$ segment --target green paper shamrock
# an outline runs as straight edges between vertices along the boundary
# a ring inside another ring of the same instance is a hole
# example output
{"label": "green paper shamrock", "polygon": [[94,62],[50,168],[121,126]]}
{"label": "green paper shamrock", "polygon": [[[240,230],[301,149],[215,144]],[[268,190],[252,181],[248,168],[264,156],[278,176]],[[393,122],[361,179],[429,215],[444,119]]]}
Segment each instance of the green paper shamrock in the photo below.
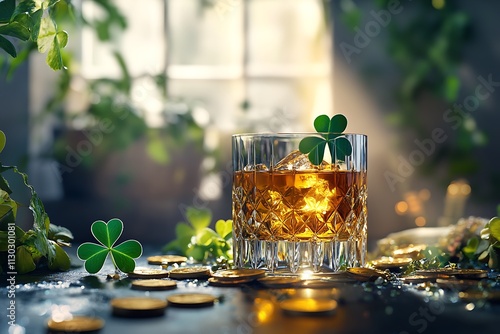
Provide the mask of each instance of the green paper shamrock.
{"label": "green paper shamrock", "polygon": [[308,154],[309,160],[315,165],[320,165],[323,160],[326,145],[328,145],[330,151],[332,163],[337,160],[345,161],[345,157],[352,154],[352,146],[348,139],[342,136],[342,132],[347,128],[347,118],[341,114],[337,114],[330,119],[327,115],[321,115],[316,118],[314,122],[314,127],[321,137],[314,137],[314,136],[303,138],[299,144],[299,150],[304,154]]}
{"label": "green paper shamrock", "polygon": [[105,223],[104,221],[100,220],[94,222],[91,227],[92,234],[101,245],[89,242],[81,244],[78,248],[77,253],[78,257],[85,262],[85,268],[89,273],[94,274],[100,271],[109,253],[111,254],[111,258],[116,269],[126,273],[132,272],[135,268],[135,259],[142,255],[142,246],[137,240],[128,240],[114,247],[113,246],[121,235],[123,230],[123,223],[120,219],[114,218]]}

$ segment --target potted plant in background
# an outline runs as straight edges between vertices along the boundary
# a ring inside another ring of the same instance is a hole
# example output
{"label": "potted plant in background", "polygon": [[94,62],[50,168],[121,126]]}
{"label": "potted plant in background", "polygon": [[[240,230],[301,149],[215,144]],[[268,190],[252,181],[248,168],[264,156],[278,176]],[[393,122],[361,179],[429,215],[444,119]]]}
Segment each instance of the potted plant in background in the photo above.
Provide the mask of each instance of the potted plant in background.
{"label": "potted plant in background", "polygon": [[[205,150],[203,125],[196,122],[193,112],[200,109],[179,99],[175,101],[166,96],[166,73],[132,76],[121,52],[114,51],[113,55],[121,73],[117,78],[103,77],[86,80],[72,70],[62,71],[57,91],[47,104],[47,113],[58,116],[54,145],[46,152],[56,159],[61,174],[66,195],[70,197],[88,197],[119,200],[125,199],[134,200],[154,197],[164,199],[185,198],[192,195],[192,189],[198,186],[200,178],[200,166],[204,156],[217,153]],[[107,43],[114,37],[113,32],[123,32],[127,27],[127,20],[111,0],[94,1],[104,13],[99,20],[81,16],[79,21],[91,28],[101,42]],[[146,80],[154,86],[156,103],[162,105],[162,111],[156,118],[161,120],[152,127],[148,121],[147,107],[133,99],[133,88]],[[68,95],[73,94],[71,87],[76,80],[82,87],[78,93],[83,96],[85,107],[79,112],[71,109],[72,104],[67,102]],[[72,8],[61,4],[56,11],[56,20],[65,20]],[[75,65],[72,57],[67,57],[70,66]]]}
{"label": "potted plant in background", "polygon": [[[59,81],[53,97],[48,101],[43,115],[55,118],[54,141],[43,154],[55,160],[67,198],[77,198],[80,206],[85,199],[86,206],[101,210],[103,216],[115,215],[120,208],[134,211],[135,217],[141,219],[141,210],[150,216],[163,217],[169,213],[165,209],[178,211],[178,203],[191,203],[194,192],[199,186],[202,173],[202,162],[206,157],[217,158],[218,151],[208,150],[204,144],[206,123],[198,122],[196,114],[204,111],[198,105],[166,96],[166,74],[132,76],[121,53],[115,50],[114,57],[120,68],[120,77],[105,77],[86,79],[76,73],[77,63],[69,51],[63,49],[68,36],[60,27],[71,28],[76,24],[76,28],[89,27],[103,44],[113,39],[115,33],[127,29],[127,20],[110,0],[92,0],[104,14],[97,19],[88,19],[69,1],[49,1],[41,3],[29,0],[18,2],[9,0],[1,3],[2,18],[6,24],[0,27],[0,35],[7,34],[28,42],[20,52],[14,52],[16,48],[2,40],[0,46],[15,58],[8,62],[11,76],[18,63],[24,61],[32,50],[48,51],[47,62],[54,69],[64,69],[59,72]],[[158,98],[163,107],[159,117],[163,121],[151,126],[144,107],[132,98],[134,86],[147,79],[156,87]],[[76,81],[83,84],[81,91],[86,98],[85,108],[76,114],[67,100],[72,93],[72,84]],[[72,207],[58,203],[53,210],[58,213]],[[35,33],[40,26],[47,27],[39,34]],[[48,209],[52,211],[52,203],[48,203]],[[131,203],[137,204],[131,210]]]}

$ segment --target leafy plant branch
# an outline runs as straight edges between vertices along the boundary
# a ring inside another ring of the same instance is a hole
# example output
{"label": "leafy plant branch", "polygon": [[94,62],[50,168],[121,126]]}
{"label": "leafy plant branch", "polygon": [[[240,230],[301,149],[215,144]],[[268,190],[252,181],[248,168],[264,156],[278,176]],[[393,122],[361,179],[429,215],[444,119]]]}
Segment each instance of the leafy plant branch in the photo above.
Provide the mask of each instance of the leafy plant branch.
{"label": "leafy plant branch", "polygon": [[[28,176],[24,173],[19,171],[16,166],[5,166],[0,162],[0,252],[8,253],[9,247],[9,232],[15,231],[15,270],[20,274],[26,273],[35,270],[38,264],[42,264],[46,258],[50,270],[68,270],[70,266],[70,260],[68,255],[60,246],[69,246],[69,242],[74,238],[71,233],[67,228],[52,225],[48,215],[45,211],[42,201],[28,181]],[[16,225],[16,218],[18,209],[21,205],[11,198],[12,191],[8,182],[2,174],[10,170],[22,178],[24,184],[29,190],[31,195],[29,208],[32,212],[34,220],[33,228],[25,232],[20,227]],[[0,129],[0,154],[5,146],[6,142],[5,134]],[[3,263],[1,263],[0,271],[6,271],[8,263],[5,262],[6,256],[2,256]],[[15,271],[9,264],[8,271]]]}
{"label": "leafy plant branch", "polygon": [[[64,68],[63,58],[61,51],[66,45],[68,40],[68,36],[67,32],[58,28],[57,22],[55,16],[55,7],[61,2],[68,3],[62,0],[23,0],[16,4],[16,0],[5,0],[0,3],[0,48],[14,58],[18,57],[18,52],[14,44],[10,39],[16,39],[23,42],[29,42],[35,44],[40,53],[47,53],[46,62],[52,69],[57,70]],[[28,44],[27,50],[32,51],[31,44]]]}
{"label": "leafy plant branch", "polygon": [[217,261],[222,258],[226,261],[230,261],[233,257],[232,250],[232,220],[218,220],[215,224],[215,230],[209,227],[212,220],[212,214],[210,210],[202,209],[197,209],[193,207],[188,207],[185,212],[187,222],[181,222],[176,225],[176,239],[164,246],[163,250],[166,254],[172,252],[190,257],[199,262],[212,262]]}

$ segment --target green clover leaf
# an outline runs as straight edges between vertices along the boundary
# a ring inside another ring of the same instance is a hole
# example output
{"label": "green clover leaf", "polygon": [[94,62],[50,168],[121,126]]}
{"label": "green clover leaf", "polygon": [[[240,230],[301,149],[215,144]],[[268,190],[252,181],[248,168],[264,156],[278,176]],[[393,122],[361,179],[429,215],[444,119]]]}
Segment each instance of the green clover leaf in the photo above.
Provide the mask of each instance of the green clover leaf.
{"label": "green clover leaf", "polygon": [[93,275],[101,270],[108,255],[111,254],[112,261],[115,267],[125,273],[132,272],[135,268],[135,259],[142,255],[142,246],[137,240],[128,240],[114,247],[114,245],[123,232],[123,222],[119,219],[115,218],[110,220],[106,223],[101,220],[96,221],[92,224],[91,229],[93,235],[100,244],[87,242],[82,244],[78,247],[77,254],[79,258],[85,262],[85,270]]}
{"label": "green clover leaf", "polygon": [[307,154],[310,161],[315,165],[320,165],[323,161],[326,145],[328,145],[330,151],[332,163],[337,160],[345,161],[346,156],[350,156],[352,153],[352,146],[348,139],[342,136],[347,126],[347,118],[341,114],[336,114],[331,119],[326,115],[321,115],[316,118],[314,122],[314,128],[322,137],[309,137],[303,138],[299,144],[299,149],[303,154]]}

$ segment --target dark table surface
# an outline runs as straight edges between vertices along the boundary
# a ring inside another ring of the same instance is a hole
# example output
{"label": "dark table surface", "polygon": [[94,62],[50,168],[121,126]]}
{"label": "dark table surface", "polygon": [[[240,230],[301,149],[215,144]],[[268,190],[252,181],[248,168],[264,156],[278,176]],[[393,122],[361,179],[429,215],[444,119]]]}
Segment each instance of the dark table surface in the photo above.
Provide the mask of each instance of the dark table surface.
{"label": "dark table surface", "polygon": [[[99,275],[89,275],[80,267],[64,273],[43,273],[16,276],[15,298],[8,298],[7,277],[1,276],[0,288],[1,334],[32,334],[47,333],[46,323],[51,315],[72,313],[76,315],[97,316],[105,319],[105,327],[99,332],[103,334],[154,333],[274,333],[470,333],[500,333],[500,304],[486,301],[467,302],[460,300],[457,291],[436,288],[418,289],[412,286],[392,283],[339,283],[327,289],[267,289],[256,283],[231,288],[210,286],[203,280],[178,281],[178,288],[174,290],[149,292],[130,289],[131,279],[125,278],[117,281],[106,279],[106,274],[113,271],[109,261]],[[214,306],[196,309],[187,309],[168,307],[164,316],[153,318],[120,318],[112,316],[109,301],[115,297],[134,296],[148,296],[162,299],[181,292],[202,292],[216,295],[219,299]],[[336,312],[321,316],[286,315],[282,312],[278,304],[282,300],[299,296],[337,299],[338,305]],[[15,300],[15,321],[17,327],[9,328],[8,308],[11,300]],[[137,261],[139,266],[148,266],[144,256]],[[500,283],[496,283],[493,288],[498,290]]]}

